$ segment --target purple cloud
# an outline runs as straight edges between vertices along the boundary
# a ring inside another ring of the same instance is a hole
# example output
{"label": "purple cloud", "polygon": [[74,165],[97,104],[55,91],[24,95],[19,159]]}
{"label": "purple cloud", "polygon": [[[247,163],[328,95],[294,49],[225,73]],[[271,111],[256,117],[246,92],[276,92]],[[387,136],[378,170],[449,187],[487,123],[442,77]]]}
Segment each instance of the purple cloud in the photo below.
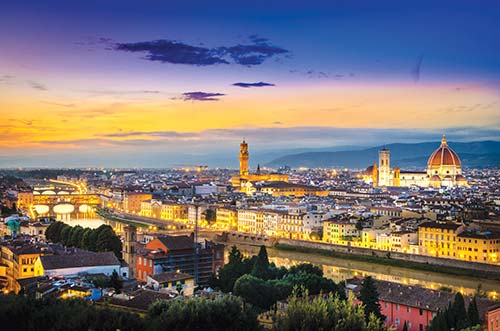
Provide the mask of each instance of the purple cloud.
{"label": "purple cloud", "polygon": [[219,97],[226,95],[222,93],[210,93],[198,91],[195,92],[189,92],[183,93],[181,99],[185,101],[216,101],[220,100]]}
{"label": "purple cloud", "polygon": [[220,64],[236,64],[250,66],[262,64],[266,60],[274,56],[287,54],[289,51],[279,47],[269,44],[267,39],[251,35],[250,40],[251,44],[244,45],[240,44],[228,47],[220,47],[210,48],[201,46],[194,46],[179,41],[171,40],[159,40],[130,43],[115,43],[113,50],[132,52],[141,52],[146,53],[144,59],[151,61],[156,61],[164,63],[180,64],[200,66],[206,66]]}
{"label": "purple cloud", "polygon": [[263,82],[262,81],[260,82],[252,83],[238,82],[231,85],[244,88],[261,87],[275,86],[275,84]]}

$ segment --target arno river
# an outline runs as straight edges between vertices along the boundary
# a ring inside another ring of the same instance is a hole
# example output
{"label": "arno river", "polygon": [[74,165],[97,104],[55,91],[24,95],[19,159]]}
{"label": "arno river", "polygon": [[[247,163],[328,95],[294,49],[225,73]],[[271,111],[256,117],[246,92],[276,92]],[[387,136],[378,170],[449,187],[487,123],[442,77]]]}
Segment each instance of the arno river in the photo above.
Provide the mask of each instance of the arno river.
{"label": "arno river", "polygon": [[[481,290],[486,292],[490,299],[500,300],[500,281],[490,280],[482,278],[478,272],[478,278],[452,275],[447,275],[443,266],[443,273],[438,273],[376,264],[372,263],[327,257],[319,255],[306,253],[284,251],[268,248],[269,260],[279,266],[289,267],[293,265],[306,262],[321,266],[325,276],[337,282],[357,276],[371,276],[377,279],[395,282],[410,285],[417,285],[434,289],[439,289],[443,287],[450,288],[454,291],[460,291],[465,294],[474,294],[481,283]],[[109,224],[114,227],[120,228],[120,224],[100,219],[95,219],[83,220],[77,220],[65,221],[71,226],[79,225],[86,227],[96,228],[102,224]],[[237,245],[242,252],[246,255],[253,255],[258,253],[258,247],[246,245]],[[229,243],[226,247],[227,252],[233,244]]]}
{"label": "arno river", "polygon": [[[337,282],[357,276],[371,276],[377,279],[395,282],[410,285],[417,285],[428,288],[437,289],[444,287],[450,288],[454,291],[460,291],[465,294],[474,294],[477,290],[479,284],[481,284],[481,289],[486,292],[489,298],[499,300],[500,298],[500,281],[452,275],[446,275],[446,273],[437,273],[376,264],[372,263],[327,257],[319,255],[306,253],[283,251],[267,248],[269,260],[279,266],[289,267],[296,264],[306,262],[321,266],[325,276]],[[242,252],[246,255],[254,255],[258,253],[259,248],[254,246],[242,245],[237,245]],[[229,250],[231,245],[228,245],[225,250]]]}

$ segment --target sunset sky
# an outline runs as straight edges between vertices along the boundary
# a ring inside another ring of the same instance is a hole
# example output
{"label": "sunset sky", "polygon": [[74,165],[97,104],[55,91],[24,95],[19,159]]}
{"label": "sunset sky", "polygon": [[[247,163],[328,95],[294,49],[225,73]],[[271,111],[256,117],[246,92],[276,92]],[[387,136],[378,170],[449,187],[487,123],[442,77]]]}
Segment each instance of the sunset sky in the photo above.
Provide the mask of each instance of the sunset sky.
{"label": "sunset sky", "polygon": [[194,164],[235,165],[239,141],[244,137],[250,142],[250,153],[282,151],[287,149],[344,146],[373,146],[395,142],[438,141],[445,132],[451,141],[500,140],[500,5],[498,1],[204,1],[29,1],[15,0],[0,3],[0,167],[21,166],[132,166],[163,167]]}

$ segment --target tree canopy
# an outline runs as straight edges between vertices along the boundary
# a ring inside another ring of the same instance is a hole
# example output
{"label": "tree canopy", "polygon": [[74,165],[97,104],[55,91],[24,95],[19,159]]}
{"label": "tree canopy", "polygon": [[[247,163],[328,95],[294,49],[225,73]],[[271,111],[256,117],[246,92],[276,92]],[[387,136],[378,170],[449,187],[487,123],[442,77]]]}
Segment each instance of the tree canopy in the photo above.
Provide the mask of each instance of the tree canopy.
{"label": "tree canopy", "polygon": [[122,244],[120,238],[116,235],[111,226],[107,225],[102,225],[96,229],[85,228],[78,226],[72,227],[65,223],[61,222],[54,222],[46,229],[45,233],[46,239],[55,243],[60,243],[67,246],[80,248],[82,249],[99,252],[112,251],[119,258],[121,258]]}

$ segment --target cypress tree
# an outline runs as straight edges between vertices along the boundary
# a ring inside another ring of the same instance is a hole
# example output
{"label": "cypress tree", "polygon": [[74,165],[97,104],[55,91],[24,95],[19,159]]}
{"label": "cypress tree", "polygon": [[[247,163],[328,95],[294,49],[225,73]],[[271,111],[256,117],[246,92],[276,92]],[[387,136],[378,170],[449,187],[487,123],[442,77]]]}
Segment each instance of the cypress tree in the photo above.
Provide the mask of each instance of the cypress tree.
{"label": "cypress tree", "polygon": [[408,328],[407,323],[405,320],[402,331],[408,331]]}
{"label": "cypress tree", "polygon": [[364,312],[365,310],[365,318],[367,322],[371,313],[381,320],[385,320],[385,316],[381,312],[381,307],[379,301],[379,294],[375,285],[373,278],[369,276],[364,279],[361,287],[360,294],[360,299],[363,303],[365,307]]}
{"label": "cypress tree", "polygon": [[469,305],[467,313],[468,321],[470,326],[473,326],[480,325],[480,318],[477,305],[476,299],[475,295]]}
{"label": "cypress tree", "polygon": [[255,260],[251,273],[254,276],[265,280],[269,278],[269,261],[267,251],[265,247],[266,246],[261,246],[256,260]]}
{"label": "cypress tree", "polygon": [[464,298],[460,292],[457,292],[454,299],[452,306],[452,314],[454,318],[455,322],[453,326],[456,330],[460,330],[464,328],[468,327],[468,320],[466,311],[465,306]]}

